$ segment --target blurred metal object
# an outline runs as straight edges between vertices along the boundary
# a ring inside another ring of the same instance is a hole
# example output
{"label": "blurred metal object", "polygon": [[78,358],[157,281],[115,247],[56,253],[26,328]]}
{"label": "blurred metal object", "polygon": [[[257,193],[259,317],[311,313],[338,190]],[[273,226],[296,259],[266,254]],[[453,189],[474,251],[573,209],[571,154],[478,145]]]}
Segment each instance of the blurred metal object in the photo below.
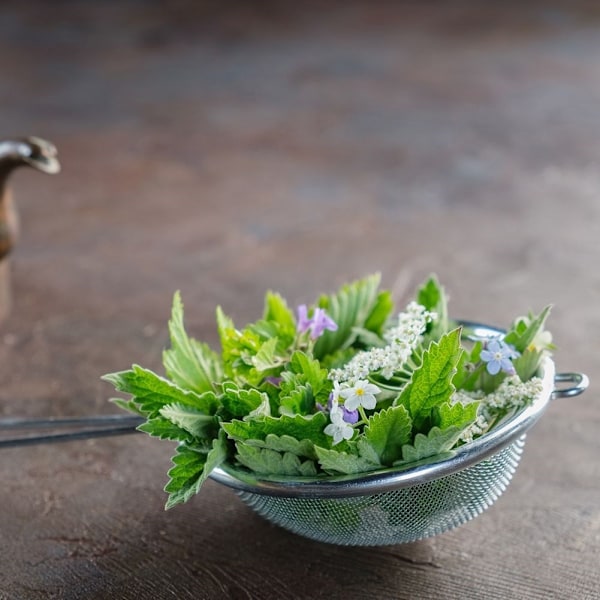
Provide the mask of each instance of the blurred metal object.
{"label": "blurred metal object", "polygon": [[28,166],[45,173],[54,174],[60,172],[60,164],[57,158],[57,151],[54,145],[47,141],[36,137],[28,137],[19,139],[0,141],[0,322],[4,321],[10,310],[11,300],[10,277],[8,257],[16,241],[19,229],[18,216],[11,193],[7,186],[7,181],[13,170],[21,166]]}

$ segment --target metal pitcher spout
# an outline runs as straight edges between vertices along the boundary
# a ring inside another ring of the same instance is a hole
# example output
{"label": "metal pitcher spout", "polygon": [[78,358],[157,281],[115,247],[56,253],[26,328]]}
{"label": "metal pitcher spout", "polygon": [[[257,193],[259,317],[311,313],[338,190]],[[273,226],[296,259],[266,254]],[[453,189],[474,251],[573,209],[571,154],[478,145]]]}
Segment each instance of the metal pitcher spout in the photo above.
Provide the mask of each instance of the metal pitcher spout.
{"label": "metal pitcher spout", "polygon": [[7,186],[7,181],[11,173],[18,167],[27,166],[48,174],[54,174],[60,172],[60,164],[58,160],[56,147],[51,143],[43,139],[35,137],[29,137],[0,141],[0,323],[7,315],[10,308],[10,287],[8,257],[16,242],[19,228],[18,216],[10,190]]}

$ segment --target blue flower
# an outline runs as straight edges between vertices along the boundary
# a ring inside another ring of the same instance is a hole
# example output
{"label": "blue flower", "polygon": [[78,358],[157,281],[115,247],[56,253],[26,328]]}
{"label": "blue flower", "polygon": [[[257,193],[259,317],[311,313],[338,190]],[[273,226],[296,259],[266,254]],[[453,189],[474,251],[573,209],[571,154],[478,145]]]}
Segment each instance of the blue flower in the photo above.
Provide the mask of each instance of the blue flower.
{"label": "blue flower", "polygon": [[486,369],[491,375],[495,375],[501,371],[510,374],[515,374],[515,369],[511,360],[519,356],[519,353],[510,345],[501,340],[494,339],[486,343],[485,348],[481,351],[480,358],[486,363]]}

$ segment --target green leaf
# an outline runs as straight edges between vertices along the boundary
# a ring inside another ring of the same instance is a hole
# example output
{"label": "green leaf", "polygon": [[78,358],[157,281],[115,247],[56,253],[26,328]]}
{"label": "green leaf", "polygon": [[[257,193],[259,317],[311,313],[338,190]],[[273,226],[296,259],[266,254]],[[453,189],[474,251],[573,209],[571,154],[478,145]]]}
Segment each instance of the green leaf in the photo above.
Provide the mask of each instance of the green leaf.
{"label": "green leaf", "polygon": [[279,452],[265,448],[261,448],[241,442],[236,442],[237,453],[236,458],[243,465],[254,472],[260,474],[280,476],[315,476],[317,473],[316,468],[312,460],[301,461],[297,455],[290,452]]}
{"label": "green leaf", "polygon": [[528,325],[523,321],[517,321],[511,330],[506,335],[504,341],[509,344],[513,345],[518,352],[522,353],[526,351],[537,335],[543,328],[546,320],[551,310],[552,306],[546,306],[537,317],[532,315]]}
{"label": "green leaf", "polygon": [[192,436],[204,439],[212,439],[216,434],[218,426],[218,422],[214,416],[206,415],[196,410],[178,403],[173,403],[160,409],[160,415],[191,434]]}
{"label": "green leaf", "polygon": [[404,406],[400,405],[377,412],[370,417],[364,431],[365,439],[376,453],[380,462],[385,465],[391,465],[402,456],[402,446],[411,440],[412,421],[408,412]]}
{"label": "green leaf", "polygon": [[264,372],[279,367],[283,364],[281,359],[275,355],[278,343],[278,338],[273,337],[262,343],[257,353],[252,359],[253,366],[260,372]]}
{"label": "green leaf", "polygon": [[402,460],[396,462],[395,465],[410,463],[434,456],[448,451],[456,444],[463,430],[457,427],[452,427],[442,430],[438,427],[433,427],[427,435],[420,433],[417,434],[412,445],[408,444],[404,445],[402,449]]}
{"label": "green leaf", "polygon": [[351,344],[354,339],[353,328],[358,327],[364,328],[366,322],[376,306],[378,299],[378,288],[380,281],[380,274],[376,274],[344,286],[334,295],[322,297],[319,302],[319,306],[325,309],[330,317],[334,320],[339,328],[335,331],[326,330],[316,343],[314,349],[314,356],[319,359],[340,349]]}
{"label": "green leaf", "polygon": [[149,418],[156,417],[159,413],[160,409],[169,404],[177,403],[194,408],[205,414],[213,414],[219,405],[214,392],[207,392],[200,394],[193,391],[184,390],[174,383],[152,372],[137,365],[133,365],[131,370],[104,375],[103,379],[113,384],[118,391],[124,392],[132,395],[133,399],[124,405],[130,407],[130,402],[134,402],[139,413]]}
{"label": "green leaf", "polygon": [[394,307],[391,292],[387,290],[379,292],[374,307],[373,308],[364,323],[364,329],[372,332],[379,336],[381,335],[384,327]]}
{"label": "green leaf", "polygon": [[224,462],[227,458],[228,450],[226,437],[221,431],[218,437],[214,439],[211,450],[205,454],[185,444],[178,446],[176,455],[171,459],[174,465],[168,472],[170,479],[164,490],[170,493],[165,508],[169,509],[179,503],[187,502],[192,496],[198,492],[203,483],[213,470]]}
{"label": "green leaf", "polygon": [[457,427],[462,431],[476,420],[478,408],[480,403],[476,401],[465,404],[458,402],[453,404],[446,402],[438,407],[436,413],[435,425],[444,430],[450,427]]}
{"label": "green leaf", "polygon": [[285,415],[278,417],[259,417],[244,421],[236,420],[220,424],[229,437],[237,441],[243,441],[251,439],[264,440],[269,433],[281,436],[288,435],[299,440],[309,440],[318,445],[328,446],[330,438],[322,432],[328,421],[326,415],[320,412],[313,415],[305,416],[297,415],[292,417]]}
{"label": "green leaf", "polygon": [[245,389],[239,388],[234,382],[227,382],[223,384],[223,393],[221,397],[221,403],[224,408],[231,417],[243,417],[255,414],[270,414],[269,401],[267,394],[255,389]]}
{"label": "green leaf", "polygon": [[163,439],[186,442],[192,442],[192,435],[187,431],[166,418],[161,416],[153,418],[138,426],[137,429],[159,439]]}
{"label": "green leaf", "polygon": [[521,381],[527,381],[537,374],[541,362],[544,355],[543,350],[534,350],[532,349],[524,351],[518,358],[512,360],[512,363]]}
{"label": "green leaf", "polygon": [[296,325],[293,313],[289,308],[286,302],[281,295],[268,291],[265,297],[265,303],[263,319],[267,321],[273,321],[279,326],[279,330],[283,337],[289,337],[292,341],[296,333]]}
{"label": "green leaf", "polygon": [[439,342],[431,342],[430,346],[423,354],[421,366],[413,372],[411,378],[402,391],[396,403],[403,405],[407,408],[418,430],[423,422],[428,418],[432,408],[440,405],[448,400],[454,391],[452,380],[460,354],[460,329],[455,329],[442,337]]}
{"label": "green leaf", "polygon": [[327,472],[333,474],[357,474],[366,472],[381,468],[381,464],[372,460],[374,454],[370,453],[366,456],[360,454],[358,445],[352,443],[351,448],[353,452],[340,451],[332,448],[315,447],[321,468]]}
{"label": "green leaf", "polygon": [[265,448],[280,452],[289,452],[298,456],[313,459],[317,458],[314,447],[314,443],[309,440],[299,440],[288,435],[283,435],[279,436],[274,434],[268,434],[264,440],[253,439],[249,439],[244,442],[245,444],[261,448]]}
{"label": "green leaf", "polygon": [[208,391],[214,391],[216,383],[221,381],[223,376],[221,363],[219,356],[206,345],[188,337],[184,327],[183,316],[183,306],[179,292],[174,294],[171,318],[169,322],[169,328],[171,343],[171,349],[163,351],[163,363],[168,377],[182,387],[200,393]]}
{"label": "green leaf", "polygon": [[426,308],[428,311],[436,313],[437,317],[434,322],[428,325],[427,331],[433,339],[438,339],[448,331],[449,327],[449,323],[447,305],[447,299],[444,288],[440,284],[435,275],[431,275],[417,292],[417,302]]}
{"label": "green leaf", "polygon": [[281,415],[286,415],[291,416],[310,413],[314,409],[315,403],[314,395],[312,391],[312,387],[308,384],[296,383],[295,387],[286,386],[287,393],[282,389],[279,401],[279,411]]}

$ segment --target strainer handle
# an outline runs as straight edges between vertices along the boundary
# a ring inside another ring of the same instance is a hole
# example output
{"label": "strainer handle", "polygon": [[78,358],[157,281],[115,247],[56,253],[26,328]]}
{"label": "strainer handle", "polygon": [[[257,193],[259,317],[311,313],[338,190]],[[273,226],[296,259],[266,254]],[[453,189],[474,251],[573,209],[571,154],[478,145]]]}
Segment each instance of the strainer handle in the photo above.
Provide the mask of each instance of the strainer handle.
{"label": "strainer handle", "polygon": [[589,379],[584,373],[570,372],[565,373],[556,373],[554,380],[555,384],[560,383],[574,383],[575,385],[571,387],[557,388],[552,392],[552,399],[555,399],[569,397],[573,397],[579,395],[585,391],[589,385]]}

